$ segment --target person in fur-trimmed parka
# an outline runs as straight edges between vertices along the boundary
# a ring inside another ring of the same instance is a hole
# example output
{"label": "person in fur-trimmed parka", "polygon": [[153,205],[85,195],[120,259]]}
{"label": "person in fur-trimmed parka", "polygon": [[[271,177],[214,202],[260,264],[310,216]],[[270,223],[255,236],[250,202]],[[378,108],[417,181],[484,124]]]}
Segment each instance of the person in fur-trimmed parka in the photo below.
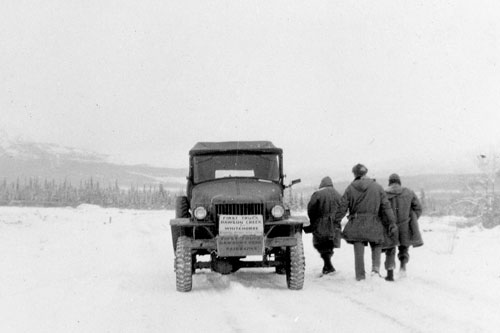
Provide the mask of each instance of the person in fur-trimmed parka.
{"label": "person in fur-trimmed parka", "polygon": [[331,178],[327,176],[322,179],[319,186],[319,190],[313,193],[309,202],[307,210],[310,221],[310,226],[303,228],[306,233],[313,232],[313,245],[320,255],[324,262],[322,273],[328,274],[336,271],[331,261],[334,252],[334,248],[339,248],[341,239],[340,230],[340,224],[336,225],[334,223],[335,216],[340,200],[340,195],[334,187]]}
{"label": "person in fur-trimmed parka", "polygon": [[[401,186],[401,180],[399,174],[391,174],[389,178],[389,186],[385,190],[397,220],[398,232],[399,237],[398,256],[400,263],[400,272],[404,275],[406,270],[406,266],[409,260],[409,246],[417,247],[423,245],[423,241],[419,230],[417,221],[422,212],[422,208],[416,194],[410,189]],[[386,260],[385,267],[387,271],[387,275],[386,280],[393,281],[393,271],[395,267],[395,258],[396,248],[392,247],[384,250],[386,253]]]}

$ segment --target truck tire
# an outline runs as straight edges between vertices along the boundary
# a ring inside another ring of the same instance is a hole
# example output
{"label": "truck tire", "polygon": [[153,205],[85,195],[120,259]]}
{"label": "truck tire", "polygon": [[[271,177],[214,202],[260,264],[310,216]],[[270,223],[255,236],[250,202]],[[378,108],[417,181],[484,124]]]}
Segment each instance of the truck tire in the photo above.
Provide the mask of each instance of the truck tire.
{"label": "truck tire", "polygon": [[187,292],[191,291],[192,287],[192,258],[191,249],[189,245],[189,238],[186,236],[180,236],[177,241],[177,244],[175,254],[175,263],[176,283],[176,287],[177,291],[182,292]]}
{"label": "truck tire", "polygon": [[301,290],[303,287],[305,275],[305,259],[302,238],[302,236],[300,232],[295,233],[295,237],[297,240],[297,245],[289,247],[287,247],[286,256],[286,277],[287,285],[288,289],[293,290]]}
{"label": "truck tire", "polygon": [[177,226],[171,226],[172,245],[173,245],[174,252],[175,252],[177,248],[177,244],[178,238],[182,235],[182,231],[181,227]]}
{"label": "truck tire", "polygon": [[[190,217],[189,210],[189,202],[186,196],[180,196],[176,198],[175,213],[175,217],[178,218],[188,218]],[[177,241],[180,236],[183,235],[182,230],[182,228],[178,226],[171,226],[172,245],[175,253],[177,246]]]}
{"label": "truck tire", "polygon": [[186,218],[190,217],[189,210],[189,202],[187,196],[180,196],[176,198],[176,218]]}

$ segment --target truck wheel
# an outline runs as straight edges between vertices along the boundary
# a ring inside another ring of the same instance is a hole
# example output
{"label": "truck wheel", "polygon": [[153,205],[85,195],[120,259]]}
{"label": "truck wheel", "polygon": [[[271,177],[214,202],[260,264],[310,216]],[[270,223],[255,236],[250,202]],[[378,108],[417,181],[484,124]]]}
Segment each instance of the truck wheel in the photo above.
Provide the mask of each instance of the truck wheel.
{"label": "truck wheel", "polygon": [[286,275],[287,285],[288,289],[295,290],[301,290],[303,287],[305,275],[305,259],[301,232],[295,234],[295,238],[297,239],[297,245],[289,247],[287,247],[286,256]]}
{"label": "truck wheel", "polygon": [[177,291],[183,292],[187,292],[191,291],[192,287],[192,258],[191,249],[189,245],[189,238],[186,236],[180,236],[177,241],[177,244],[175,254],[175,261],[176,283],[176,287]]}
{"label": "truck wheel", "polygon": [[173,245],[174,252],[175,252],[177,248],[177,244],[178,238],[182,235],[182,231],[181,227],[177,226],[171,226],[172,245]]}
{"label": "truck wheel", "polygon": [[180,196],[176,198],[176,218],[186,218],[190,217],[189,210],[189,202],[186,196]]}

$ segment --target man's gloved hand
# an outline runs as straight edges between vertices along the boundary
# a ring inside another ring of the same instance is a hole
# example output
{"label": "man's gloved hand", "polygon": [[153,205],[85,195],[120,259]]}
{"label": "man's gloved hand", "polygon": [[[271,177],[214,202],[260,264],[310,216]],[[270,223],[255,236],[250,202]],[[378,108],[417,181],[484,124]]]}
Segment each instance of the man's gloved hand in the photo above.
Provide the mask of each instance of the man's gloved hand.
{"label": "man's gloved hand", "polygon": [[312,226],[310,225],[304,225],[303,228],[304,233],[309,234],[307,233],[312,233],[313,231]]}
{"label": "man's gloved hand", "polygon": [[391,236],[396,234],[398,230],[398,229],[397,225],[393,223],[394,224],[390,224],[388,229],[389,233]]}

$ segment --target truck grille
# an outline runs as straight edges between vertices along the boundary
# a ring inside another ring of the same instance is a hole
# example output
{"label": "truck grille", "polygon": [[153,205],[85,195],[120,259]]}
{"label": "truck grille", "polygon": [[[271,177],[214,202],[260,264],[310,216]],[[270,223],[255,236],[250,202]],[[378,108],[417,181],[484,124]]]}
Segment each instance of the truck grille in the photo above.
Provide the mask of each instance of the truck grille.
{"label": "truck grille", "polygon": [[264,215],[264,205],[260,203],[252,203],[248,204],[215,204],[215,208],[217,219],[219,215]]}

